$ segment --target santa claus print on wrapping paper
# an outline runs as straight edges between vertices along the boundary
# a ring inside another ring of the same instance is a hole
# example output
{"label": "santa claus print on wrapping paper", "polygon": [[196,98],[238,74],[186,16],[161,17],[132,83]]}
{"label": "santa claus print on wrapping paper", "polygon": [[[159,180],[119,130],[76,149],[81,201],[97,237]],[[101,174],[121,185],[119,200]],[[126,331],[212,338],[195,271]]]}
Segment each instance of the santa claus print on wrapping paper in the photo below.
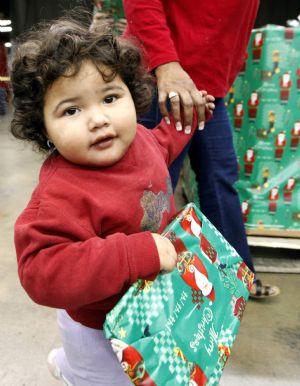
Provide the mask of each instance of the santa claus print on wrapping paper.
{"label": "santa claus print on wrapping paper", "polygon": [[291,131],[291,137],[290,148],[292,151],[296,151],[298,147],[299,143],[300,131],[300,120],[297,120],[294,125]]}
{"label": "santa claus print on wrapping paper", "polygon": [[253,91],[250,96],[249,100],[248,101],[248,113],[249,121],[253,122],[256,119],[258,107],[260,102],[259,96],[257,91]]}
{"label": "santa claus print on wrapping paper", "polygon": [[214,291],[211,284],[208,279],[207,271],[200,259],[195,255],[191,252],[187,250],[184,244],[181,239],[176,236],[175,232],[169,230],[165,235],[173,244],[175,248],[178,255],[178,259],[177,268],[179,273],[184,281],[191,287],[192,295],[192,303],[198,303],[197,309],[201,309],[199,303],[204,303],[203,297],[211,293],[212,298],[210,300],[211,303],[214,299]]}
{"label": "santa claus print on wrapping paper", "polygon": [[294,27],[285,27],[285,31],[284,36],[287,42],[289,43],[293,40],[294,36]]}
{"label": "santa claus print on wrapping paper", "polygon": [[234,110],[234,127],[237,132],[240,132],[241,129],[243,124],[244,111],[243,107],[243,103],[242,101],[238,103],[237,103]]}
{"label": "santa claus print on wrapping paper", "polygon": [[279,188],[277,185],[270,190],[268,198],[269,203],[268,204],[269,213],[271,214],[275,214],[277,210],[277,203],[279,196]]}
{"label": "santa claus print on wrapping paper", "polygon": [[292,192],[294,189],[296,185],[296,180],[294,176],[288,178],[287,182],[284,187],[284,202],[286,205],[290,205],[292,201]]}
{"label": "santa claus print on wrapping paper", "polygon": [[239,278],[250,292],[253,283],[254,275],[252,272],[244,262],[242,261],[238,269],[237,274],[238,280]]}
{"label": "santa claus print on wrapping paper", "polygon": [[250,177],[253,171],[253,169],[256,157],[255,153],[253,148],[248,148],[244,156],[244,173],[246,177]]}
{"label": "santa claus print on wrapping paper", "polygon": [[197,237],[200,241],[200,247],[201,251],[211,264],[218,263],[218,267],[222,266],[217,259],[217,252],[214,247],[210,244],[209,240],[202,234],[202,223],[197,216],[194,209],[192,207],[185,210],[181,219],[180,220],[180,224],[183,229],[191,235]]}
{"label": "santa claus print on wrapping paper", "polygon": [[191,367],[191,373],[190,377],[189,386],[203,386],[207,383],[207,379],[204,373],[199,366],[193,363],[190,367]]}
{"label": "santa claus print on wrapping paper", "polygon": [[246,200],[244,200],[241,205],[242,212],[243,218],[244,223],[246,224],[248,220],[248,218],[250,211],[250,206],[248,201]]}
{"label": "santa claus print on wrapping paper", "polygon": [[246,301],[244,297],[242,296],[241,296],[238,298],[237,298],[233,296],[231,303],[233,308],[233,315],[235,316],[241,321],[246,305]]}
{"label": "santa claus print on wrapping paper", "polygon": [[256,32],[252,43],[252,53],[253,61],[254,63],[258,63],[260,61],[261,57],[262,49],[264,40],[264,36],[262,32],[261,31],[257,31],[259,32]]}
{"label": "santa claus print on wrapping paper", "polygon": [[291,75],[289,71],[286,71],[282,76],[280,80],[280,97],[281,103],[286,104],[288,101],[290,95],[290,91],[292,84],[291,79]]}
{"label": "santa claus print on wrapping paper", "polygon": [[143,358],[139,352],[134,347],[129,345],[122,341],[117,339],[111,339],[110,341],[113,349],[124,371],[128,376],[134,385],[145,386],[157,386],[150,377],[145,368],[145,364]]}
{"label": "santa claus print on wrapping paper", "polygon": [[208,273],[204,265],[198,256],[189,251],[179,253],[178,259],[177,268],[180,275],[184,282],[191,288],[192,292],[193,303],[198,303],[197,309],[200,309],[200,303],[204,303],[203,297],[207,297],[209,300],[209,304],[213,303],[215,299],[215,291],[212,284],[209,280]]}
{"label": "santa claus print on wrapping paper", "polygon": [[207,382],[207,378],[205,374],[201,368],[196,364],[192,362],[189,362],[188,360],[179,347],[176,347],[175,352],[175,354],[185,361],[186,363],[187,361],[190,371],[190,375],[189,386],[204,386]]}
{"label": "santa claus print on wrapping paper", "polygon": [[280,161],[283,155],[285,146],[286,146],[286,136],[284,131],[282,131],[278,133],[275,139],[275,159],[276,161]]}
{"label": "santa claus print on wrapping paper", "polygon": [[182,240],[176,236],[176,234],[173,230],[169,230],[163,235],[171,241],[174,246],[177,253],[178,254],[182,252],[187,251],[187,250]]}
{"label": "santa claus print on wrapping paper", "polygon": [[297,85],[297,91],[300,92],[300,67],[298,67],[296,71]]}

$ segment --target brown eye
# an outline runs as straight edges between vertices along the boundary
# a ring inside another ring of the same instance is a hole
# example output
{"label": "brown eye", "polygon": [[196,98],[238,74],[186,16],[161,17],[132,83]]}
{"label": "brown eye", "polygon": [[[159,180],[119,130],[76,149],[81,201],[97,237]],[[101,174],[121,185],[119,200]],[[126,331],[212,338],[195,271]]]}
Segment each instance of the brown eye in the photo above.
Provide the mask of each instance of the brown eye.
{"label": "brown eye", "polygon": [[63,115],[70,116],[74,115],[79,112],[79,109],[75,107],[70,107],[72,108],[69,108],[65,110]]}
{"label": "brown eye", "polygon": [[104,102],[106,104],[110,104],[116,101],[117,97],[115,95],[112,95],[105,97]]}

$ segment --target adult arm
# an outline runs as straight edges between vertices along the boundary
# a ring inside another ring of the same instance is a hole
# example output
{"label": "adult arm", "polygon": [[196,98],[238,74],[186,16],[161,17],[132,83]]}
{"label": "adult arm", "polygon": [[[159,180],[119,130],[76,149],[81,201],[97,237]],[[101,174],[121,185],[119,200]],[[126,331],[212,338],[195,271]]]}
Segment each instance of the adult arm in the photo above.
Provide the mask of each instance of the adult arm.
{"label": "adult arm", "polygon": [[[170,119],[167,107],[167,101],[169,93],[173,92],[177,93],[179,97],[175,97],[170,99],[172,111],[176,125],[177,130],[182,130],[182,124],[185,128],[185,132],[189,133],[192,124],[193,114],[193,108],[195,107],[198,117],[198,124],[200,129],[204,128],[205,114],[205,100],[202,92],[198,90],[194,82],[180,64],[176,49],[167,22],[162,0],[124,0],[124,7],[125,13],[128,23],[127,35],[135,36],[141,43],[145,53],[150,70],[154,70],[157,79],[158,95],[160,111],[168,123]],[[183,115],[179,114],[181,106],[183,109]]]}

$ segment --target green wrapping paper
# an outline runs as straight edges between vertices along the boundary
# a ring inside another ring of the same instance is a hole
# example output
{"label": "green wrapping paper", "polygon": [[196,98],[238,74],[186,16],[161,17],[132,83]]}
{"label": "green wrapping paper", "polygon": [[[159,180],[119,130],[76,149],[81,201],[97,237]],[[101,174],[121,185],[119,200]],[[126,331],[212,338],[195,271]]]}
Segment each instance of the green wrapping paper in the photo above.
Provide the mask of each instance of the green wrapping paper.
{"label": "green wrapping paper", "polygon": [[243,68],[236,79],[226,99],[228,109],[234,132],[234,142],[240,167],[239,174],[239,180],[236,186],[239,193],[245,224],[248,229],[253,229],[277,231],[300,231],[300,147],[299,143],[300,137],[300,28],[295,28],[269,25],[263,28],[253,30]]}
{"label": "green wrapping paper", "polygon": [[167,228],[163,234],[173,242],[178,254],[177,268],[171,273],[158,275],[154,280],[139,280],[132,286],[115,307],[107,316],[104,328],[105,335],[111,342],[114,351],[124,370],[135,385],[180,386],[217,385],[237,334],[253,280],[253,275],[232,246],[224,238],[194,204],[188,204]]}
{"label": "green wrapping paper", "polygon": [[122,0],[102,0],[102,7],[104,11],[109,13],[114,19],[118,19],[125,18]]}

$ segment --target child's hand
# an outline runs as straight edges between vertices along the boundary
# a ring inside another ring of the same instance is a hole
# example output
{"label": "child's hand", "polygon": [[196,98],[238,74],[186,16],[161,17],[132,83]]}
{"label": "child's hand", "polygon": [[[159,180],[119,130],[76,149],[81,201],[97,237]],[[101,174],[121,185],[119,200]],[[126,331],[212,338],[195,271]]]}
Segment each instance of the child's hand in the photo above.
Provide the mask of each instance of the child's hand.
{"label": "child's hand", "polygon": [[156,246],[158,251],[160,262],[160,270],[163,271],[170,272],[176,267],[177,259],[177,254],[175,249],[173,245],[170,240],[165,237],[155,233],[152,233],[153,238],[156,244]]}
{"label": "child's hand", "polygon": [[[201,92],[206,101],[205,106],[205,121],[209,120],[212,116],[215,108],[215,104],[213,103],[215,100],[215,98],[211,95],[206,93],[208,92],[204,90],[201,90]],[[199,130],[203,130],[205,125],[205,122],[202,122],[202,124],[199,124],[198,128]]]}

